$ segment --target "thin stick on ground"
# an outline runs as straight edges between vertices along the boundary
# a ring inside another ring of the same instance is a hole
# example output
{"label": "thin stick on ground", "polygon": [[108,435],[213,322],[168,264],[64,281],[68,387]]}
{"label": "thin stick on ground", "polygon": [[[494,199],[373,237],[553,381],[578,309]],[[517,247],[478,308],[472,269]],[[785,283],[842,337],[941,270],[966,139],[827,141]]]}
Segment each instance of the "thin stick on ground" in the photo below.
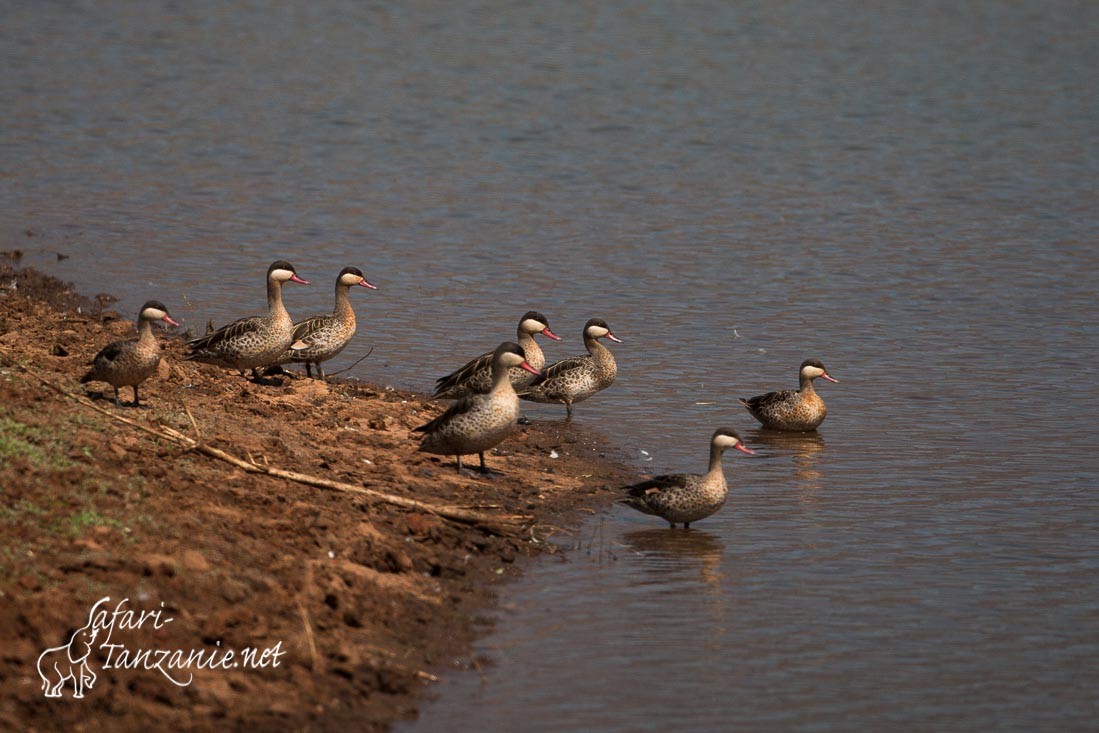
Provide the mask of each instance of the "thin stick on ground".
{"label": "thin stick on ground", "polygon": [[361,357],[349,366],[345,368],[327,375],[329,378],[349,371],[357,366],[357,365],[370,356],[373,350],[373,346],[371,346],[367,353]]}
{"label": "thin stick on ground", "polygon": [[201,444],[202,440],[202,436],[196,421],[187,405],[181,401],[180,404],[186,413],[195,432],[195,436],[194,440],[196,444]]}
{"label": "thin stick on ground", "polygon": [[297,606],[302,619],[307,643],[310,652],[311,666],[311,670],[314,674],[319,672],[319,666],[318,655],[311,623],[306,609],[299,599]]}

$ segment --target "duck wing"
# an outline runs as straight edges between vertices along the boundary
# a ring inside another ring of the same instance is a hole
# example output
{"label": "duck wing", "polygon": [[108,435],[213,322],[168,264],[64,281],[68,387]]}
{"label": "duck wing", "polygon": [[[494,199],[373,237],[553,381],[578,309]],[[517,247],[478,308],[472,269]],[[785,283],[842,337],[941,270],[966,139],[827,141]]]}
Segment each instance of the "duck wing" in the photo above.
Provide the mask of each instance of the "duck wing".
{"label": "duck wing", "polygon": [[797,390],[783,390],[771,392],[747,399],[740,398],[739,402],[747,407],[750,411],[754,413],[796,398],[799,393]]}
{"label": "duck wing", "polygon": [[294,325],[293,335],[291,343],[296,345],[300,341],[303,345],[299,349],[315,345],[315,343],[324,329],[330,324],[333,319],[331,315],[326,314],[310,317]]}
{"label": "duck wing", "polygon": [[125,349],[129,342],[124,340],[120,340],[111,343],[102,348],[96,355],[91,363],[94,364],[102,359],[108,362],[113,362]]}
{"label": "duck wing", "polygon": [[261,329],[265,320],[259,316],[252,316],[239,319],[213,332],[188,342],[188,345],[191,349],[192,353],[209,349],[227,341]]}
{"label": "duck wing", "polygon": [[565,374],[575,369],[581,368],[590,361],[591,355],[582,355],[563,359],[543,369],[540,377],[536,377],[528,389],[539,386]]}
{"label": "duck wing", "polygon": [[672,474],[657,476],[642,482],[628,486],[623,488],[630,497],[643,498],[685,486],[690,478],[690,474]]}
{"label": "duck wing", "polygon": [[475,403],[480,395],[470,395],[459,400],[453,404],[445,411],[442,414],[428,422],[413,429],[414,432],[432,433],[454,416],[470,409]]}
{"label": "duck wing", "polygon": [[80,379],[81,383],[86,383],[95,380],[100,369],[106,368],[120,356],[130,342],[123,340],[113,342],[104,347],[96,354],[91,363],[91,369]]}
{"label": "duck wing", "polygon": [[454,372],[436,380],[436,384],[432,397],[439,397],[451,389],[462,385],[470,380],[474,374],[483,369],[491,368],[493,352],[488,352],[472,360]]}

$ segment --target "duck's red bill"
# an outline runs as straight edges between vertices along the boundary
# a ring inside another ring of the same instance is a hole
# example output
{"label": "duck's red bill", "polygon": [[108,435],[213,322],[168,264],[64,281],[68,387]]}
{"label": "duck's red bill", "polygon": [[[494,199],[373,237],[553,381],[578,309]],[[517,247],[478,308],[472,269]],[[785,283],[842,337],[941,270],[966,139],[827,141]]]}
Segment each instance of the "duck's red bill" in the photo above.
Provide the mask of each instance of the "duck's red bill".
{"label": "duck's red bill", "polygon": [[377,289],[377,287],[369,282],[364,278],[359,282],[359,285],[371,289]]}
{"label": "duck's red bill", "polygon": [[523,369],[537,376],[541,376],[541,372],[540,372],[532,366],[525,360],[519,365]]}
{"label": "duck's red bill", "polygon": [[821,377],[831,382],[835,383],[839,383],[839,380],[832,377],[828,374],[826,372],[821,375]]}
{"label": "duck's red bill", "polygon": [[555,334],[547,327],[541,331],[542,334],[553,340],[561,341],[561,338]]}
{"label": "duck's red bill", "polygon": [[309,281],[305,280],[295,274],[291,276],[290,280],[297,283],[310,285]]}
{"label": "duck's red bill", "polygon": [[167,313],[162,319],[163,321],[172,326],[180,326],[180,324],[170,317]]}
{"label": "duck's red bill", "polygon": [[735,449],[744,453],[748,455],[755,455],[755,451],[750,449],[742,443],[737,443]]}
{"label": "duck's red bill", "polygon": [[609,331],[608,331],[606,335],[606,339],[607,338],[614,342],[618,343],[622,343],[621,339],[617,338],[614,334]]}

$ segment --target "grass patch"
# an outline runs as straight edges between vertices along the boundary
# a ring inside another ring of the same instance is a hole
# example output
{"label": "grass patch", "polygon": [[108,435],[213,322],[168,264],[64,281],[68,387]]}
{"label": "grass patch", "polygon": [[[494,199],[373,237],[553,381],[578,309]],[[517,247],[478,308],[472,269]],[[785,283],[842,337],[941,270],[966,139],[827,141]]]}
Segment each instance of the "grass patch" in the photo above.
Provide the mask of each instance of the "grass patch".
{"label": "grass patch", "polygon": [[124,524],[116,519],[102,515],[93,506],[70,515],[65,523],[69,536],[74,538],[82,534],[88,527],[105,526],[120,530],[124,529]]}
{"label": "grass patch", "polygon": [[47,431],[18,421],[4,413],[0,413],[0,460],[9,461],[21,458],[25,460],[34,468],[44,470],[62,470],[71,466],[71,460],[62,452],[63,444]]}

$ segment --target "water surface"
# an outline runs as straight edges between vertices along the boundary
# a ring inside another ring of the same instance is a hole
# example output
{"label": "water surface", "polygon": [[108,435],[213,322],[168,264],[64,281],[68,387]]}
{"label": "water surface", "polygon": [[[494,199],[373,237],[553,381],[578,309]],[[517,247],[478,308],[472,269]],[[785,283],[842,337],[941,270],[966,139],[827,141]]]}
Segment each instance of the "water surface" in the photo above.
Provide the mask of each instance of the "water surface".
{"label": "water surface", "polygon": [[[115,292],[126,315],[156,297],[193,329],[263,310],[263,273],[271,259],[289,258],[314,286],[286,288],[294,315],[330,310],[332,281],[343,266],[357,265],[380,290],[353,294],[361,332],[329,372],[366,358],[351,375],[417,389],[510,336],[526,309],[542,310],[565,342],[545,346],[549,360],[580,352],[579,330],[590,316],[605,317],[618,337],[619,382],[577,410],[576,426],[604,431],[639,471],[703,470],[709,433],[723,424],[738,429],[758,456],[729,455],[730,504],[688,532],[668,532],[659,521],[617,507],[578,529],[565,560],[543,562],[505,591],[495,631],[479,647],[496,662],[481,673],[450,675],[410,730],[628,730],[1075,729],[1093,725],[1099,676],[1099,528],[1095,303],[1097,139],[1095,4],[1068,2],[885,4],[784,2],[371,4],[330,1],[276,8],[210,3],[9,3],[0,37],[6,116],[0,141],[0,244],[89,292]],[[734,398],[795,385],[798,363],[820,357],[841,383],[820,386],[831,413],[817,435],[776,438],[760,432]],[[559,419],[564,409],[530,405],[532,419]]]}

